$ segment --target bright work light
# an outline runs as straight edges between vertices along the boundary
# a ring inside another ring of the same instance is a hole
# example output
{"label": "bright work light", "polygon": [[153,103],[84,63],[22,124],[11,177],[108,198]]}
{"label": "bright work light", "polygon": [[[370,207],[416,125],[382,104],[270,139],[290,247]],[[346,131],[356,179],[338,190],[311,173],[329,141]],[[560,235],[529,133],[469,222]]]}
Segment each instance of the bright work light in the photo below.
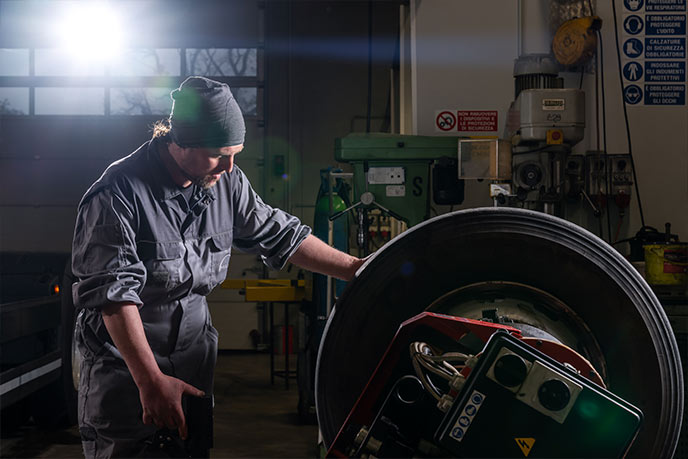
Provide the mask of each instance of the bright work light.
{"label": "bright work light", "polygon": [[70,4],[57,24],[57,33],[60,47],[81,60],[89,60],[108,61],[120,52],[123,45],[123,37],[119,18],[111,5],[107,2],[98,1],[94,2],[77,2]]}

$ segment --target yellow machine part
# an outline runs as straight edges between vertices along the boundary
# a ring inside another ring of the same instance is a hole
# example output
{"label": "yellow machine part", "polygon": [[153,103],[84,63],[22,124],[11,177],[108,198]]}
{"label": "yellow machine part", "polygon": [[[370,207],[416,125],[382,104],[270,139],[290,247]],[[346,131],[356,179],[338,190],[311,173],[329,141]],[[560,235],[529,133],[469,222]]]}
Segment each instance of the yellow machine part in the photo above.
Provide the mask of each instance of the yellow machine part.
{"label": "yellow machine part", "polygon": [[674,244],[658,244],[644,245],[644,252],[646,267],[646,279],[649,284],[654,285],[688,286],[688,243],[678,243]]}
{"label": "yellow machine part", "polygon": [[306,282],[302,279],[297,280],[287,279],[227,279],[221,285],[222,288],[231,289],[237,289],[243,291],[247,302],[291,302],[300,301],[307,298],[308,291]]}
{"label": "yellow machine part", "polygon": [[600,29],[603,20],[597,16],[577,18],[566,21],[560,26],[555,34],[552,44],[552,48],[556,59],[560,63],[567,66],[575,66],[583,63],[593,56],[597,45],[596,31]]}

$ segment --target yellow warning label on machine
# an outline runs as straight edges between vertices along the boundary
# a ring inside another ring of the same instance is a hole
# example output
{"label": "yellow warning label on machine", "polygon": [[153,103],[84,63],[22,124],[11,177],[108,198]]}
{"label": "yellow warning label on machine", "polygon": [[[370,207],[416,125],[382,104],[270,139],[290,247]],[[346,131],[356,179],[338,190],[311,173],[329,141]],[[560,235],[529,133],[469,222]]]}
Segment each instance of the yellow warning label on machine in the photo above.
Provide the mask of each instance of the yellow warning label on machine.
{"label": "yellow warning label on machine", "polygon": [[525,458],[526,457],[527,457],[531,451],[532,448],[535,442],[535,438],[515,438],[515,440],[522,452]]}

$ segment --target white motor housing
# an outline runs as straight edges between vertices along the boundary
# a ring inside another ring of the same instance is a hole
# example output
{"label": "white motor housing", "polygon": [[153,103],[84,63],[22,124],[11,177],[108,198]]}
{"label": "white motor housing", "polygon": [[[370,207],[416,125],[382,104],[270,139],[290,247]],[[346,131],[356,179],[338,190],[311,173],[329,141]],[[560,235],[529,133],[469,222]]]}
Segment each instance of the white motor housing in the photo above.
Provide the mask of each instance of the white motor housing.
{"label": "white motor housing", "polygon": [[553,130],[560,130],[563,135],[563,143],[572,146],[584,138],[585,118],[585,98],[584,91],[577,89],[527,89],[520,92],[513,107],[519,118],[520,143],[547,141],[547,132]]}

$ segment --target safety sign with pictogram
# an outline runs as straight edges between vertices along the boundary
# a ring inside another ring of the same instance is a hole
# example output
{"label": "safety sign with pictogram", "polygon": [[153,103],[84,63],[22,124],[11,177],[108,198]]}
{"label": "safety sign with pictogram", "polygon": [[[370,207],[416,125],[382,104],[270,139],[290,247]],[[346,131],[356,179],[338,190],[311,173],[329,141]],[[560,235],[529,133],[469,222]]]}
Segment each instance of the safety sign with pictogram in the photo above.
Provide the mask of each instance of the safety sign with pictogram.
{"label": "safety sign with pictogram", "polygon": [[688,18],[685,13],[688,0],[623,0],[624,9],[623,30],[624,35],[622,72],[624,81],[623,94],[624,102],[629,105],[664,105],[668,106],[685,105],[686,81],[686,56]]}
{"label": "safety sign with pictogram", "polygon": [[625,56],[632,58],[636,58],[640,56],[643,52],[643,44],[639,39],[635,38],[630,38],[624,42],[623,49]]}
{"label": "safety sign with pictogram", "polygon": [[642,89],[637,85],[629,85],[624,88],[623,95],[626,103],[631,105],[635,105],[642,101]]}
{"label": "safety sign with pictogram", "polygon": [[642,32],[644,27],[644,23],[642,18],[637,15],[629,15],[624,19],[623,25],[625,32],[631,35],[636,35]]}
{"label": "safety sign with pictogram", "polygon": [[458,442],[461,442],[464,438],[484,400],[485,400],[486,396],[478,391],[474,390],[470,397],[470,398],[450,431],[449,436]]}
{"label": "safety sign with pictogram", "polygon": [[634,12],[638,11],[643,7],[644,1],[642,0],[624,0],[624,6],[626,10]]}
{"label": "safety sign with pictogram", "polygon": [[643,74],[643,69],[642,65],[634,61],[630,61],[624,65],[623,70],[623,74],[626,80],[635,82],[642,78]]}
{"label": "safety sign with pictogram", "polygon": [[453,111],[447,110],[436,112],[436,118],[435,125],[436,131],[445,132],[451,131],[455,129],[457,120],[455,115]]}
{"label": "safety sign with pictogram", "polygon": [[498,131],[498,110],[467,110],[445,109],[435,111],[435,132],[494,132]]}
{"label": "safety sign with pictogram", "polygon": [[514,438],[524,457],[528,457],[532,449],[535,442],[534,438],[527,437],[525,438]]}

